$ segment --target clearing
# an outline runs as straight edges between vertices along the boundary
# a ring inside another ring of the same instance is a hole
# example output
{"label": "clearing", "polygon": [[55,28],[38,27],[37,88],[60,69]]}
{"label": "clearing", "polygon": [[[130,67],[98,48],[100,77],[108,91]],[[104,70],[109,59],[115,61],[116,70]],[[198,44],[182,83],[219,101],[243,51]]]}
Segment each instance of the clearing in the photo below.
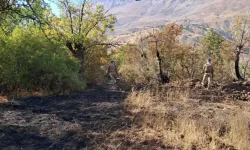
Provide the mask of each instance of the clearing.
{"label": "clearing", "polygon": [[[0,104],[0,150],[34,150],[52,149],[59,150],[63,149],[68,150],[130,149],[148,149],[152,150],[161,149],[212,149],[241,149],[245,150],[249,143],[249,127],[250,105],[249,101],[237,100],[244,96],[250,96],[246,91],[228,90],[229,88],[224,86],[224,90],[218,88],[208,91],[201,89],[191,89],[184,86],[180,87],[170,85],[149,90],[135,90],[131,92],[123,92],[106,89],[93,89],[78,93],[62,96],[34,97],[19,99]],[[241,115],[240,119],[236,119],[239,114]],[[246,118],[241,114],[245,114]],[[247,125],[245,129],[245,122]]]}

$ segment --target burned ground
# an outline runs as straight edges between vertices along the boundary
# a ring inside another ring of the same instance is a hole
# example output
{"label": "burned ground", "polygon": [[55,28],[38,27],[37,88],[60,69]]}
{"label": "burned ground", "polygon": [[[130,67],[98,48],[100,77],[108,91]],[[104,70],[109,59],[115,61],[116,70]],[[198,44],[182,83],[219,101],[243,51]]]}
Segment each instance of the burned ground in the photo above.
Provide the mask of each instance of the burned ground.
{"label": "burned ground", "polygon": [[90,90],[85,92],[73,94],[66,96],[34,97],[25,98],[2,104],[0,104],[0,149],[69,149],[79,149],[89,147],[89,148],[98,146],[102,138],[104,138],[114,131],[129,127],[130,121],[123,109],[122,103],[126,96],[126,93],[111,91]]}
{"label": "burned ground", "polygon": [[[170,149],[197,149],[201,148],[206,149],[206,145],[197,142],[199,136],[204,137],[202,140],[210,144],[214,142],[218,149],[235,149],[238,145],[231,145],[224,141],[218,140],[222,137],[227,139],[238,138],[237,132],[242,133],[246,132],[244,126],[239,130],[233,130],[229,131],[228,125],[228,118],[233,118],[231,124],[238,126],[243,124],[235,124],[239,121],[232,115],[240,113],[247,116],[250,114],[248,86],[241,84],[231,85],[214,87],[212,90],[206,90],[194,83],[190,83],[185,86],[169,85],[142,90],[126,92],[116,91],[105,88],[95,89],[63,96],[31,97],[13,100],[0,104],[0,149],[7,150],[16,150],[23,149],[27,150],[40,149],[54,149],[58,150],[65,149],[74,150],[129,149]],[[203,130],[203,126],[208,128],[209,124],[203,124],[205,120],[209,120],[210,124],[216,127],[216,135],[212,136],[209,129]],[[202,128],[202,132],[188,132],[196,128]],[[180,128],[184,124],[188,130],[184,130]],[[248,145],[246,139],[243,144]],[[239,120],[245,122],[248,120]],[[178,140],[178,142],[172,141]]]}

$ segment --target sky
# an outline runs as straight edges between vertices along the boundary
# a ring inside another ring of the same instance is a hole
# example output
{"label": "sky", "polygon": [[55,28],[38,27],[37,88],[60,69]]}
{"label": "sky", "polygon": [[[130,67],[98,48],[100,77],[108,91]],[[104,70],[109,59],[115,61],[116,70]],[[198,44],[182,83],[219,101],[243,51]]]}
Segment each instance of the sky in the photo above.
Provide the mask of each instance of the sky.
{"label": "sky", "polygon": [[57,7],[56,2],[55,0],[45,0],[45,2],[49,4],[51,8],[53,13],[55,13],[58,17],[59,15],[59,8]]}
{"label": "sky", "polygon": [[[60,12],[59,9],[56,4],[57,0],[45,0],[45,2],[49,4],[51,8],[53,13],[55,13],[58,17]],[[83,0],[70,0],[71,2],[78,3],[82,3]]]}

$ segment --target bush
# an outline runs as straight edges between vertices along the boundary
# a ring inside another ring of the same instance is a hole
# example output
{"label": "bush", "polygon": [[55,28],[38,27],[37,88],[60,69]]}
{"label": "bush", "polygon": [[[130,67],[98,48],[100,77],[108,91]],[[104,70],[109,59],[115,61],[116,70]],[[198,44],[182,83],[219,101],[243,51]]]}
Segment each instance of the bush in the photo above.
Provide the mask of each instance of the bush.
{"label": "bush", "polygon": [[122,47],[121,48],[119,52],[118,52],[114,58],[119,64],[119,71],[122,76],[126,81],[128,83],[132,85],[146,85],[154,83],[157,79],[157,62],[156,60],[151,53],[149,54],[148,55],[148,59],[141,58],[141,54],[139,49],[134,45],[126,45]]}
{"label": "bush", "polygon": [[194,47],[190,46],[179,43],[179,37],[182,31],[182,26],[178,26],[173,24],[167,26],[162,30],[155,33],[150,33],[144,37],[140,37],[141,41],[134,45],[127,45],[122,47],[116,56],[116,58],[120,64],[120,71],[123,76],[129,83],[134,84],[148,84],[157,82],[159,77],[160,71],[160,67],[157,58],[158,54],[162,62],[161,67],[163,74],[167,75],[170,79],[170,81],[179,81],[187,79],[202,79],[203,73],[203,65],[207,62],[207,58],[211,57],[215,72],[215,76],[214,80],[223,83],[231,81],[234,77],[233,72],[233,66],[234,58],[233,47],[232,43],[222,39],[219,35],[212,32],[208,32],[208,35],[201,42],[198,47]]}
{"label": "bush", "polygon": [[53,43],[48,40],[41,31],[35,28],[29,28],[29,30],[22,29],[20,28],[16,28],[11,35],[5,35],[1,32],[0,39],[1,45],[0,50],[0,54],[1,58],[0,61],[1,68],[0,77],[0,85],[2,91],[10,91],[16,89],[25,89],[31,91],[39,90],[42,89],[43,91],[55,93],[59,92],[63,92],[75,90],[82,88],[83,82],[79,80],[78,74],[79,68],[79,62],[71,56],[69,54],[66,48],[60,45],[60,43]]}
{"label": "bush", "polygon": [[91,84],[97,84],[103,82],[106,70],[101,67],[104,66],[108,63],[107,62],[108,56],[106,51],[106,47],[102,46],[97,46],[93,48],[91,48],[86,52],[85,63],[84,68],[85,68],[84,72],[84,76],[87,82]]}

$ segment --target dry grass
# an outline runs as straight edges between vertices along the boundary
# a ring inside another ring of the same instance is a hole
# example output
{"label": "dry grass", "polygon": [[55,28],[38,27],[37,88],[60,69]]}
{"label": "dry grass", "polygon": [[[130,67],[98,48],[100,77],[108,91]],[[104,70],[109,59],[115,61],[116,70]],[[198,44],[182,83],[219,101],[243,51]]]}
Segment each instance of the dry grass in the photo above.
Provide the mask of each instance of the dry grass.
{"label": "dry grass", "polygon": [[[201,103],[198,101],[193,101],[189,99],[189,91],[173,90],[156,90],[152,91],[146,90],[144,91],[132,91],[125,103],[126,108],[134,114],[134,124],[142,130],[139,130],[141,137],[151,137],[152,139],[161,140],[164,145],[170,145],[174,147],[178,147],[180,149],[205,149],[209,150],[214,149],[214,150],[221,149],[231,149],[248,150],[250,146],[249,119],[241,107],[230,107],[226,104],[211,103],[207,102]],[[223,105],[223,109],[218,109]]]}
{"label": "dry grass", "polygon": [[17,88],[19,89],[12,90],[12,91],[8,93],[8,92],[1,94],[5,96],[3,97],[9,97],[6,99],[11,98],[9,99],[16,98],[20,98],[32,96],[45,96],[53,94],[48,92],[47,92],[41,89],[37,89],[34,91],[29,91],[25,89]]}
{"label": "dry grass", "polygon": [[3,103],[9,102],[8,101],[7,97],[3,96],[0,96],[0,104]]}

